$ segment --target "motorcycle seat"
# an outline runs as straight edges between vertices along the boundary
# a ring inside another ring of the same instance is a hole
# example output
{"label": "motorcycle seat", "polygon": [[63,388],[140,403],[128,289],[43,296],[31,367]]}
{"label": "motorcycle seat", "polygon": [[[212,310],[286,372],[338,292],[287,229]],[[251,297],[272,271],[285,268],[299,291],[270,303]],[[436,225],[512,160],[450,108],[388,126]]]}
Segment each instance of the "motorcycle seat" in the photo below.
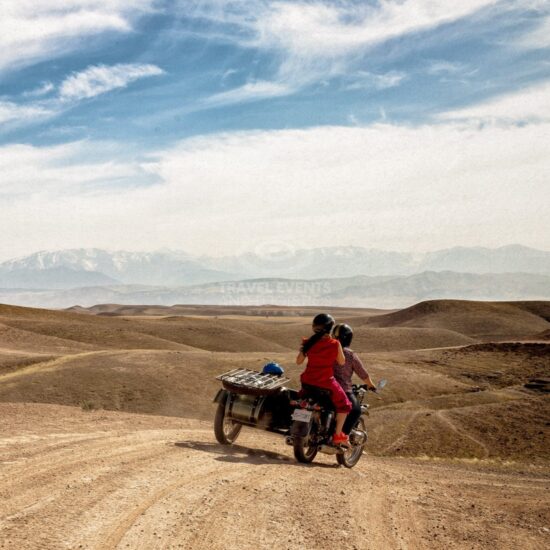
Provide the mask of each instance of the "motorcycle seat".
{"label": "motorcycle seat", "polygon": [[310,398],[318,402],[326,407],[332,408],[331,394],[330,390],[307,384],[302,384],[302,388],[304,393],[304,397]]}

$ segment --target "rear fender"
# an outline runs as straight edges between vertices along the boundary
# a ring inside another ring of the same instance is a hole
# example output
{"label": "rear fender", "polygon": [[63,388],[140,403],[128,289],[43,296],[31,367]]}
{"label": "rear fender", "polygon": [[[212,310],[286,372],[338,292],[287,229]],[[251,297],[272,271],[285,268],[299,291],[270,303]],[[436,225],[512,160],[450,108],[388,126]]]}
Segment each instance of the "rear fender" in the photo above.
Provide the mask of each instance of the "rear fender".
{"label": "rear fender", "polygon": [[293,421],[290,432],[293,437],[305,437],[309,434],[311,422],[307,422]]}
{"label": "rear fender", "polygon": [[213,401],[215,403],[225,403],[229,394],[229,392],[228,391],[224,389],[220,389],[217,393]]}

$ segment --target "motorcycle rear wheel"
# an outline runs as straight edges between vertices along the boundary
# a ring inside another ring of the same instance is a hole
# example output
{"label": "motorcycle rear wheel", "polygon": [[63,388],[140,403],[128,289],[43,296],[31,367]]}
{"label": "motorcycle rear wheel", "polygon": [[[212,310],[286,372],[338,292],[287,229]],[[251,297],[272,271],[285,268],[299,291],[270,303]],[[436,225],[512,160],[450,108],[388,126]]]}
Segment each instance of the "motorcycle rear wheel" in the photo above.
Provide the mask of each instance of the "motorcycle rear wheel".
{"label": "motorcycle rear wheel", "polygon": [[[352,441],[351,448],[342,453],[336,455],[337,462],[342,465],[348,468],[351,468],[355,466],[361,457],[367,442],[365,438],[365,441],[360,444],[356,444],[354,445]],[[362,416],[358,421],[354,428],[362,431],[366,433],[366,428],[364,420]]]}
{"label": "motorcycle rear wheel", "polygon": [[218,404],[214,421],[214,431],[216,439],[220,444],[227,445],[232,445],[237,438],[242,428],[243,425],[226,418],[225,411],[225,402],[223,402]]}
{"label": "motorcycle rear wheel", "polygon": [[293,443],[294,456],[298,462],[305,463],[311,463],[314,459],[317,454],[318,450],[317,445],[308,445],[309,437],[294,436]]}

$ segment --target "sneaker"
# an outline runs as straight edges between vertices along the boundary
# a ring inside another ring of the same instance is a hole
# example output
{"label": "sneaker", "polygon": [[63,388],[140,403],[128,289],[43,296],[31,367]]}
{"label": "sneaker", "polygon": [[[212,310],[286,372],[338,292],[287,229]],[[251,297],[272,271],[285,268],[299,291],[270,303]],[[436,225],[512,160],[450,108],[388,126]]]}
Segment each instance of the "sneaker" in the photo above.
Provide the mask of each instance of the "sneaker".
{"label": "sneaker", "polygon": [[339,446],[350,447],[349,439],[347,435],[343,433],[338,433],[340,434],[334,434],[334,435],[332,439],[333,443],[335,446]]}

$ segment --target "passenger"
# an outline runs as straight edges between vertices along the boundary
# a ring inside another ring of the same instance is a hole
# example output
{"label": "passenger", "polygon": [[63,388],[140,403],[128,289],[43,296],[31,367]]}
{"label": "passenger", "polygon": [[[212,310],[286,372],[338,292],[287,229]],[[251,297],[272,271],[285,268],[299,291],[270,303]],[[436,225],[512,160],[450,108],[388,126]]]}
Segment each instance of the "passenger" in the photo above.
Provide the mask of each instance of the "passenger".
{"label": "passenger", "polygon": [[334,366],[335,362],[341,365],[345,365],[345,358],[341,344],[336,340],[330,337],[330,333],[335,323],[333,317],[327,314],[319,314],[313,320],[312,326],[314,333],[310,338],[304,338],[300,351],[296,359],[296,363],[301,366],[307,358],[307,366],[301,377],[301,383],[329,390],[336,412],[336,427],[332,442],[336,445],[349,445],[348,436],[343,433],[343,427],[348,413],[351,409],[351,403],[340,385],[334,377]]}
{"label": "passenger", "polygon": [[342,346],[345,358],[345,363],[342,367],[341,363],[336,362],[334,366],[334,376],[345,392],[352,405],[351,411],[348,415],[343,428],[343,432],[349,435],[354,425],[361,415],[361,407],[356,397],[352,391],[352,377],[354,373],[371,389],[377,389],[369,374],[365,369],[362,362],[354,351],[350,349],[351,342],[353,338],[353,330],[348,324],[339,324],[334,327],[333,336],[339,341]]}

